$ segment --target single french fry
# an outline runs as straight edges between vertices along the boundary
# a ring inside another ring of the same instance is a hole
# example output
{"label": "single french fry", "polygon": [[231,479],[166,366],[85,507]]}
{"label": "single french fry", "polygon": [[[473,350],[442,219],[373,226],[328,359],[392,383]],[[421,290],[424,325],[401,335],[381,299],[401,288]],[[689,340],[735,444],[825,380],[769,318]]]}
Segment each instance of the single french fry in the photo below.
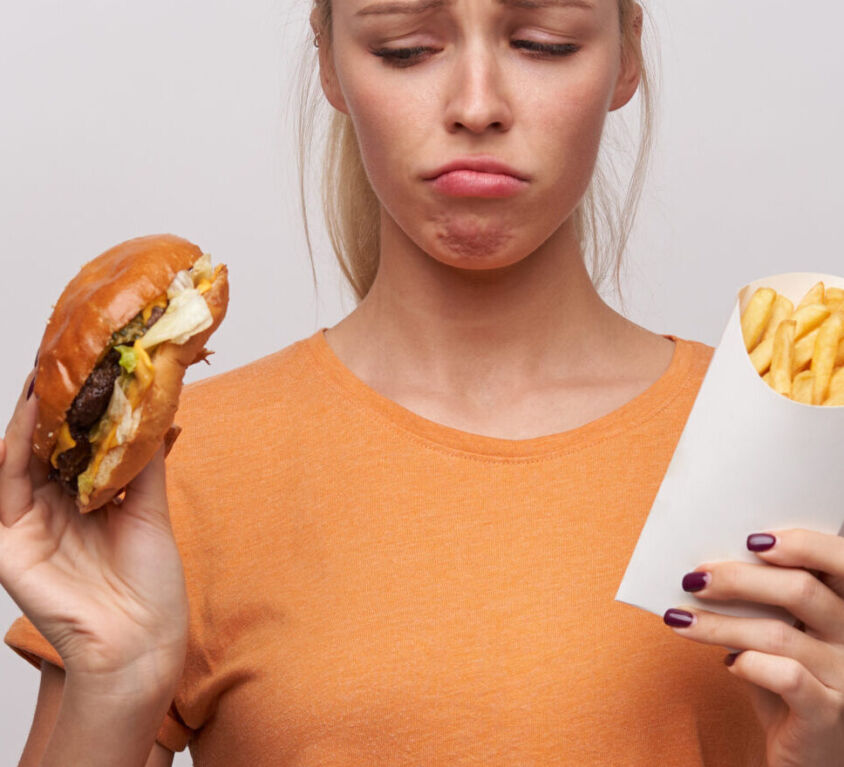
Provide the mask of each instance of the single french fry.
{"label": "single french fry", "polygon": [[797,310],[812,304],[822,304],[824,301],[825,293],[824,282],[818,282],[808,291],[798,305]]}
{"label": "single french fry", "polygon": [[762,376],[762,380],[771,387],[771,375],[770,370]]}
{"label": "single french fry", "polygon": [[835,362],[836,367],[844,365],[844,339],[840,342]]}
{"label": "single french fry", "polygon": [[773,304],[771,315],[761,339],[761,342],[771,339],[772,340],[781,321],[790,318],[794,311],[793,303],[789,299],[783,295],[777,294]]}
{"label": "single french fry", "polygon": [[844,302],[844,288],[828,287],[825,291],[824,303],[828,305],[834,303]]}
{"label": "single french fry", "polygon": [[798,340],[819,326],[829,317],[831,310],[826,306],[822,304],[811,304],[798,309],[794,313],[790,319],[796,323],[795,340]]}
{"label": "single french fry", "polygon": [[764,375],[770,368],[773,352],[774,338],[769,338],[760,342],[750,353],[750,357],[755,369],[760,375]]}
{"label": "single french fry", "polygon": [[817,328],[795,342],[794,370],[793,371],[795,375],[809,367],[814,351],[819,328]]}
{"label": "single french fry", "polygon": [[835,363],[838,348],[844,332],[844,315],[836,311],[821,326],[817,337],[811,365],[811,370],[813,374],[812,404],[821,405],[827,398]]}
{"label": "single french fry", "polygon": [[797,374],[794,378],[792,384],[792,399],[805,404],[812,404],[812,392],[814,376],[810,369]]}
{"label": "single french fry", "polygon": [[775,334],[771,367],[771,385],[777,392],[786,396],[791,396],[795,333],[796,331],[796,324],[794,320],[785,320],[780,325]]}
{"label": "single french fry", "polygon": [[754,293],[747,305],[741,317],[741,323],[743,338],[748,353],[754,348],[761,338],[770,318],[777,292],[770,288],[759,288]]}
{"label": "single french fry", "polygon": [[844,366],[835,371],[831,379],[828,398],[824,401],[823,405],[844,406]]}

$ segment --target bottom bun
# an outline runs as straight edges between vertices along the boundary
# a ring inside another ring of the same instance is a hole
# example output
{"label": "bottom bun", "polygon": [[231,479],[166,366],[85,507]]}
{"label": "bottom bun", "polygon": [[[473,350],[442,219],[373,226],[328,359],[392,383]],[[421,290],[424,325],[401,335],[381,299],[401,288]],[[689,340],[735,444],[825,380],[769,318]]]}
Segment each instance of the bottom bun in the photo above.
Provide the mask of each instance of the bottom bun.
{"label": "bottom bun", "polygon": [[137,407],[141,412],[140,420],[135,434],[128,442],[110,449],[103,458],[94,480],[93,489],[86,503],[80,496],[76,496],[76,505],[81,513],[87,513],[103,506],[124,490],[149,462],[163,442],[167,453],[180,429],[173,424],[182,387],[182,381],[187,367],[207,356],[204,345],[225,316],[228,299],[227,269],[222,264],[211,287],[204,295],[213,319],[211,326],[188,339],[184,344],[164,343],[154,349],[151,355],[155,377]]}

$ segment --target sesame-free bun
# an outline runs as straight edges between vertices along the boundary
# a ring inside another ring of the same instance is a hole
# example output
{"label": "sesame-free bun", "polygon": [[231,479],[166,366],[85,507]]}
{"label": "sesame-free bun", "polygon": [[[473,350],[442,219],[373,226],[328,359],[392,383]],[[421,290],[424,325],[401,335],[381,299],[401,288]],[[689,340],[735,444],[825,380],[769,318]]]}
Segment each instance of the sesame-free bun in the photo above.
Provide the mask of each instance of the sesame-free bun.
{"label": "sesame-free bun", "polygon": [[[33,451],[41,460],[48,462],[55,446],[59,430],[74,399],[108,348],[113,333],[124,327],[149,303],[166,291],[178,271],[189,269],[203,255],[200,247],[170,233],[136,238],[117,245],[86,264],[67,286],[56,303],[39,348],[34,391],[38,398],[39,412],[33,439]],[[166,341],[150,351],[155,377],[137,407],[141,409],[140,424],[131,440],[110,450],[100,465],[89,501],[85,505],[77,496],[77,505],[83,513],[103,505],[120,492],[151,458],[172,425],[186,367],[207,355],[203,346],[225,316],[228,300],[227,267],[219,265],[210,289],[203,294],[213,318],[212,325],[180,345]]]}

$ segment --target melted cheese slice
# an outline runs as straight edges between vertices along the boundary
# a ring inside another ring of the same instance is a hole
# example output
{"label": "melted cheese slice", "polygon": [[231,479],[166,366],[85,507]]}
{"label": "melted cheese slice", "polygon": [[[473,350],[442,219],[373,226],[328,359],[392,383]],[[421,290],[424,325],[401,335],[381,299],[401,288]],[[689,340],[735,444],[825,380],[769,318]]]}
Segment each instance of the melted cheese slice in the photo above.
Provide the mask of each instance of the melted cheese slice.
{"label": "melted cheese slice", "polygon": [[76,442],[71,435],[67,422],[64,422],[59,430],[56,444],[51,456],[50,461],[53,467],[57,469],[57,459],[58,455],[76,446]]}
{"label": "melted cheese slice", "polygon": [[168,301],[166,292],[157,297],[142,310],[142,318],[144,323],[147,323],[155,307],[159,307],[163,309],[166,309]]}

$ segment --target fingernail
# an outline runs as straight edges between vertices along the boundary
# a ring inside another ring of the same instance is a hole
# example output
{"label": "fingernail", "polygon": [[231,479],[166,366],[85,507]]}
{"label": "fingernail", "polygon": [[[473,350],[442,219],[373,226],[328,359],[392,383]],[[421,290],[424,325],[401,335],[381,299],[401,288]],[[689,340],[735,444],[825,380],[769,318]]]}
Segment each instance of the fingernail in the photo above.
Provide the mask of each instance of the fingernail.
{"label": "fingernail", "polygon": [[682,610],[672,608],[666,611],[664,615],[664,621],[666,625],[676,628],[687,628],[693,625],[695,621],[695,617],[692,613]]}
{"label": "fingernail", "polygon": [[735,651],[737,652],[732,652],[725,656],[724,661],[725,665],[732,666],[738,656],[742,651]]}
{"label": "fingernail", "polygon": [[768,534],[750,534],[747,539],[747,547],[750,551],[757,552],[761,552],[769,550],[775,545],[776,541],[775,536]]}
{"label": "fingernail", "polygon": [[34,375],[33,377],[28,388],[27,395],[27,401],[31,397],[34,389],[35,377]]}
{"label": "fingernail", "polygon": [[711,576],[709,572],[690,572],[683,577],[682,584],[683,590],[689,592],[696,592],[701,590],[709,584],[711,580]]}

